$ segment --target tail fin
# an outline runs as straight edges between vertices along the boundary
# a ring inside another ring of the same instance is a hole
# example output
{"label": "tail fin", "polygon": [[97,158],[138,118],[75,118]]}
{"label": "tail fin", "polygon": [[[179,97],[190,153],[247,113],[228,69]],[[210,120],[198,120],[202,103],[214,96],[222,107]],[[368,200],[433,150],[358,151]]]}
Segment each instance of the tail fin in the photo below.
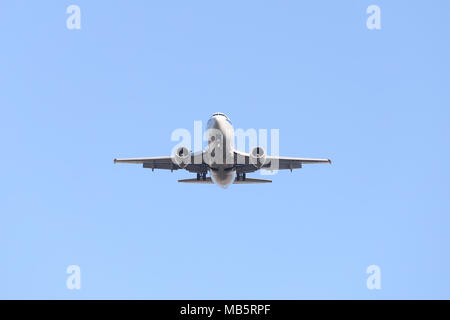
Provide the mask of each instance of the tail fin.
{"label": "tail fin", "polygon": [[207,177],[206,180],[197,180],[196,178],[190,179],[186,179],[178,180],[178,182],[183,183],[192,183],[207,184],[211,184],[213,183],[210,177]]}
{"label": "tail fin", "polygon": [[[247,178],[244,180],[238,180],[240,181],[235,180],[234,183],[235,184],[245,184],[264,183],[269,183],[273,182],[271,180],[259,179]],[[211,177],[207,177],[206,180],[197,180],[196,178],[190,179],[186,179],[178,180],[178,182],[183,183],[187,183],[206,184],[211,184],[213,183]]]}
{"label": "tail fin", "polygon": [[247,178],[244,180],[236,180],[235,179],[234,184],[245,184],[262,183],[270,183],[273,181],[271,180],[259,179]]}

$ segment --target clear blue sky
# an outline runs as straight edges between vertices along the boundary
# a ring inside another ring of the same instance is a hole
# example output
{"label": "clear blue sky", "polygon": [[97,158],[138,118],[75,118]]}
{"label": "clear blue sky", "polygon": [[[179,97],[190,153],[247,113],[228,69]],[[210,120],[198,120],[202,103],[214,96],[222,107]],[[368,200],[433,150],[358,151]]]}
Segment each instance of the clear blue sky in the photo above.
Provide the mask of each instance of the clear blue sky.
{"label": "clear blue sky", "polygon": [[[85,1],[6,1],[0,2],[0,62],[1,150],[0,298],[189,298],[261,298],[265,299],[340,298],[450,298],[450,142],[450,26],[448,1]],[[228,114],[237,128],[280,128],[280,154],[287,156],[333,158],[333,165],[309,165],[298,171],[278,173],[271,185],[236,185],[224,190],[216,186],[179,184],[175,180],[191,176],[185,172],[152,172],[137,165],[113,165],[113,158],[169,155],[174,144],[169,137],[174,128],[192,129],[194,120],[206,120],[216,110]],[[369,31],[366,27],[366,7],[372,3],[381,6],[381,31]],[[366,268],[374,263],[382,269],[382,290],[366,289]],[[81,31],[66,29],[66,7],[72,3],[81,6]],[[66,267],[73,264],[81,266],[81,291],[66,289]]]}

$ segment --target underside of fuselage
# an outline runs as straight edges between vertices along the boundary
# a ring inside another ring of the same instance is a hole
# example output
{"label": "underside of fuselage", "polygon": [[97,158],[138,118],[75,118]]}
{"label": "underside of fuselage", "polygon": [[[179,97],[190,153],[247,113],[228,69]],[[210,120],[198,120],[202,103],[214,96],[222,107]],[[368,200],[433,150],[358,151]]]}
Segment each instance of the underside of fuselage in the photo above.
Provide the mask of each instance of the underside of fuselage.
{"label": "underside of fuselage", "polygon": [[234,170],[228,170],[228,168],[222,167],[218,168],[211,168],[210,173],[211,173],[211,177],[213,182],[221,187],[225,188],[229,186],[229,185],[233,183],[236,177],[236,174]]}

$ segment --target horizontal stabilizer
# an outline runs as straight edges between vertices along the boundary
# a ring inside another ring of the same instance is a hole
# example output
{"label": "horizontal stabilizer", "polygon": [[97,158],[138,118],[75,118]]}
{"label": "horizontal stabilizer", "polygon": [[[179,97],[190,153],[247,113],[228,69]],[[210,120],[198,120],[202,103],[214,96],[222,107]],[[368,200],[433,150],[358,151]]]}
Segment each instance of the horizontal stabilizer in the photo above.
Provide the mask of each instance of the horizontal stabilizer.
{"label": "horizontal stabilizer", "polygon": [[178,182],[183,183],[192,183],[207,184],[211,184],[213,183],[210,177],[207,177],[206,180],[197,180],[196,178],[190,179],[186,179],[178,180]]}
{"label": "horizontal stabilizer", "polygon": [[272,181],[273,180],[257,179],[251,178],[247,178],[244,180],[236,180],[235,179],[234,184],[245,184],[262,183],[271,183]]}

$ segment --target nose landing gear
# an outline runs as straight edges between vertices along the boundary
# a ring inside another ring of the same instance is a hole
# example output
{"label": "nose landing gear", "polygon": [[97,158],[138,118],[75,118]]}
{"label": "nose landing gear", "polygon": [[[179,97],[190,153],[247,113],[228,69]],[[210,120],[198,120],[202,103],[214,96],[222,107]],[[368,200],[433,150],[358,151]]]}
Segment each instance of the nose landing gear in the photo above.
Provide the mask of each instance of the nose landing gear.
{"label": "nose landing gear", "polygon": [[206,180],[206,176],[207,172],[199,172],[201,173],[197,173],[197,180],[201,180],[205,181]]}
{"label": "nose landing gear", "polygon": [[246,179],[246,174],[244,173],[237,173],[236,180],[239,181],[245,181]]}

